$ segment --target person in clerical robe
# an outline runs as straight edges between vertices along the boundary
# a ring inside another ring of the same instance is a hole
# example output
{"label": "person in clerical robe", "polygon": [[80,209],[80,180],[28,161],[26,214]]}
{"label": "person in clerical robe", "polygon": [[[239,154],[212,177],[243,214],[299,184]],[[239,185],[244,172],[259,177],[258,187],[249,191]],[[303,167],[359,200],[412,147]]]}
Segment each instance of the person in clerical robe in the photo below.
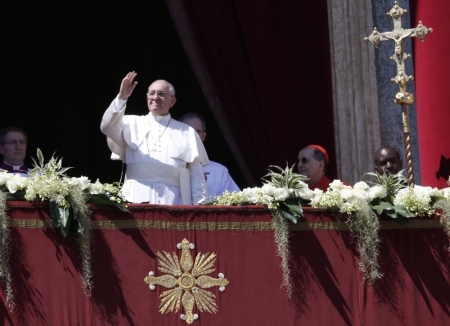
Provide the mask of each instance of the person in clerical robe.
{"label": "person in clerical robe", "polygon": [[169,112],[176,102],[174,86],[163,80],[157,80],[149,86],[147,96],[148,114],[142,116],[124,115],[127,101],[137,84],[135,80],[136,72],[129,72],[122,81],[119,93],[104,114],[101,123],[101,130],[107,137],[107,143],[112,152],[112,159],[122,160],[127,165],[124,185],[121,192],[127,200],[134,203],[143,203],[177,205],[181,204],[188,205],[201,203],[207,198],[206,184],[203,172],[203,166],[210,163],[201,140],[195,130],[187,125],[172,118]]}
{"label": "person in clerical robe", "polygon": [[308,145],[299,152],[298,156],[297,165],[299,174],[307,176],[309,178],[306,182],[311,190],[318,189],[326,191],[332,181],[325,175],[329,161],[329,157],[326,151],[323,147],[316,145]]}
{"label": "person in clerical robe", "polygon": [[3,157],[3,160],[0,166],[0,169],[7,171],[10,173],[19,174],[26,177],[31,170],[25,165],[24,160],[26,155],[27,143],[27,135],[25,131],[21,128],[14,126],[10,126],[3,128],[0,132],[0,153]]}
{"label": "person in clerical robe", "polygon": [[376,151],[374,161],[375,165],[374,169],[381,175],[385,174],[390,175],[396,174],[402,170],[403,164],[402,159],[401,161],[399,153],[396,148],[390,147],[382,147]]}
{"label": "person in clerical robe", "polygon": [[[221,164],[210,160],[210,164],[204,167],[204,173],[207,184],[208,197],[213,197],[221,195],[226,191],[231,192],[235,191],[239,192],[240,190],[230,175],[227,168]],[[186,113],[179,120],[192,127],[198,134],[201,140],[204,142],[207,134],[206,131],[206,124],[202,115],[195,113]]]}

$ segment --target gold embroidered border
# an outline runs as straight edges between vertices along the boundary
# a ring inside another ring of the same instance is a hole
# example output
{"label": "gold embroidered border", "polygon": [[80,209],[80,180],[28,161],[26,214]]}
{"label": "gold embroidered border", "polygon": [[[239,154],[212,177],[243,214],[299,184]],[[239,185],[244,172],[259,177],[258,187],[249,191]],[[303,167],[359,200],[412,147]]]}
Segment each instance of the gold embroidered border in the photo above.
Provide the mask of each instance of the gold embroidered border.
{"label": "gold embroidered border", "polygon": [[[272,222],[179,222],[155,220],[111,220],[109,221],[91,221],[91,229],[160,229],[180,231],[198,230],[215,231],[274,231]],[[344,222],[301,222],[290,225],[290,231],[349,231],[347,224]],[[428,229],[443,228],[439,220],[410,220],[410,224],[406,226],[400,225],[393,221],[380,221],[380,229],[384,230],[407,229]],[[9,222],[10,227],[21,228],[53,228],[53,224],[50,220],[32,219],[10,219]]]}
{"label": "gold embroidered border", "polygon": [[118,220],[114,221],[91,221],[91,229],[130,229],[134,228],[151,229],[163,229],[179,231],[199,230],[218,231],[264,231],[273,230],[272,222],[179,222],[155,220]]}

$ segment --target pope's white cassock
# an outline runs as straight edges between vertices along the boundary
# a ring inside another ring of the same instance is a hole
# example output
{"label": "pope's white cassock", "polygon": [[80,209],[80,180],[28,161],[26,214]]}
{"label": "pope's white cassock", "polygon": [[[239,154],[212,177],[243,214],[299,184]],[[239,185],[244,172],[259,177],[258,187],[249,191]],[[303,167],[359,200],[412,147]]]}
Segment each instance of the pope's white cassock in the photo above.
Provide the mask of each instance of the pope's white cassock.
{"label": "pope's white cassock", "polygon": [[239,192],[240,190],[230,175],[226,167],[219,163],[210,160],[210,164],[204,167],[204,172],[207,183],[208,197],[213,197],[221,195],[226,191],[231,192],[235,191]]}
{"label": "pope's white cassock", "polygon": [[205,200],[207,196],[206,185],[203,172],[203,165],[210,164],[202,142],[194,129],[185,124],[171,118],[170,114],[163,116],[155,116],[150,112],[145,116],[124,115],[126,101],[116,97],[104,114],[101,124],[101,131],[108,137],[107,141],[112,153],[112,159],[119,159],[127,164],[126,178],[122,190],[124,197],[129,201],[135,203],[149,202],[153,204],[184,205],[196,204]]}

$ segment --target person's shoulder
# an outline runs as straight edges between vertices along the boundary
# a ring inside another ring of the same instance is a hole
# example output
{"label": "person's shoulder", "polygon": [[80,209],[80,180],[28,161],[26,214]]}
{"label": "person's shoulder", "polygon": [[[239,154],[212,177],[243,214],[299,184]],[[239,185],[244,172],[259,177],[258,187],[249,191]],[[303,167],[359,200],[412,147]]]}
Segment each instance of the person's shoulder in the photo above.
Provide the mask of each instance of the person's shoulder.
{"label": "person's shoulder", "polygon": [[228,169],[223,165],[217,162],[213,161],[210,160],[210,164],[204,167],[205,169],[214,170],[222,170],[226,172],[228,172]]}
{"label": "person's shoulder", "polygon": [[186,133],[189,132],[190,129],[195,132],[195,130],[193,128],[186,124],[177,120],[172,118],[173,125],[172,128],[177,129],[181,131]]}

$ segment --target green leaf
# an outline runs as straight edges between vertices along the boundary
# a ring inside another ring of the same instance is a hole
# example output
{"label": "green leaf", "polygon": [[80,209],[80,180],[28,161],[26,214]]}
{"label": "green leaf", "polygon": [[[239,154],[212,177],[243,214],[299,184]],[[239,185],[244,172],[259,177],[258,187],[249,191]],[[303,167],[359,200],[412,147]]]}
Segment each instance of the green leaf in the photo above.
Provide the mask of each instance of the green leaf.
{"label": "green leaf", "polygon": [[68,170],[72,168],[73,167],[64,167],[66,168],[62,168],[59,172],[61,174],[62,174]]}
{"label": "green leaf", "polygon": [[38,167],[39,166],[35,159],[32,157],[31,158],[33,162],[33,166],[35,167]]}
{"label": "green leaf", "polygon": [[59,212],[59,206],[54,202],[49,202],[49,209],[50,215],[52,218],[52,220],[54,227],[58,228],[60,227]]}
{"label": "green leaf", "polygon": [[412,213],[405,207],[401,205],[395,205],[394,207],[398,214],[399,214],[404,217],[408,218],[413,217],[415,217],[416,216]]}
{"label": "green leaf", "polygon": [[55,227],[60,227],[65,228],[67,225],[69,218],[70,212],[69,208],[63,207],[54,202],[50,202],[49,205],[50,210],[50,214],[52,218],[53,223]]}
{"label": "green leaf", "polygon": [[13,193],[8,192],[10,191],[5,192],[6,198],[6,200],[17,201],[23,201],[27,200],[25,198],[26,191],[24,190],[20,190]]}
{"label": "green leaf", "polygon": [[37,152],[37,156],[41,167],[44,166],[44,158],[42,153],[40,149],[38,147]]}
{"label": "green leaf", "polygon": [[385,210],[385,213],[389,216],[394,219],[397,219],[398,216],[396,211],[394,209],[392,210]]}
{"label": "green leaf", "polygon": [[288,211],[281,210],[282,213],[284,217],[288,219],[295,224],[297,223],[297,220],[295,216],[287,212]]}
{"label": "green leaf", "polygon": [[408,225],[409,223],[409,219],[401,215],[398,215],[398,218],[394,220],[399,224],[402,225]]}
{"label": "green leaf", "polygon": [[294,216],[298,217],[303,216],[303,211],[301,207],[296,205],[288,205],[287,203],[288,208],[292,211]]}
{"label": "green leaf", "polygon": [[295,213],[295,212],[292,211],[288,205],[282,202],[281,202],[279,206],[279,208],[281,211],[284,217],[290,220],[294,223],[296,224],[297,222],[297,217]]}
{"label": "green leaf", "polygon": [[66,225],[64,227],[60,226],[60,230],[64,238],[67,238],[69,235],[71,230],[71,226],[72,224],[73,218],[68,218],[67,221]]}
{"label": "green leaf", "polygon": [[124,212],[131,213],[128,209],[127,207],[126,207],[122,204],[117,203],[109,199],[109,197],[105,194],[94,194],[92,195],[91,195],[87,202],[93,204],[101,204],[113,206],[119,209]]}
{"label": "green leaf", "polygon": [[385,211],[386,213],[387,214],[392,217],[393,216],[389,215],[389,211],[391,213],[393,212],[395,215],[395,211],[394,207],[388,202],[382,201],[378,204],[380,205],[373,205],[372,208],[376,210],[377,214],[380,215]]}

